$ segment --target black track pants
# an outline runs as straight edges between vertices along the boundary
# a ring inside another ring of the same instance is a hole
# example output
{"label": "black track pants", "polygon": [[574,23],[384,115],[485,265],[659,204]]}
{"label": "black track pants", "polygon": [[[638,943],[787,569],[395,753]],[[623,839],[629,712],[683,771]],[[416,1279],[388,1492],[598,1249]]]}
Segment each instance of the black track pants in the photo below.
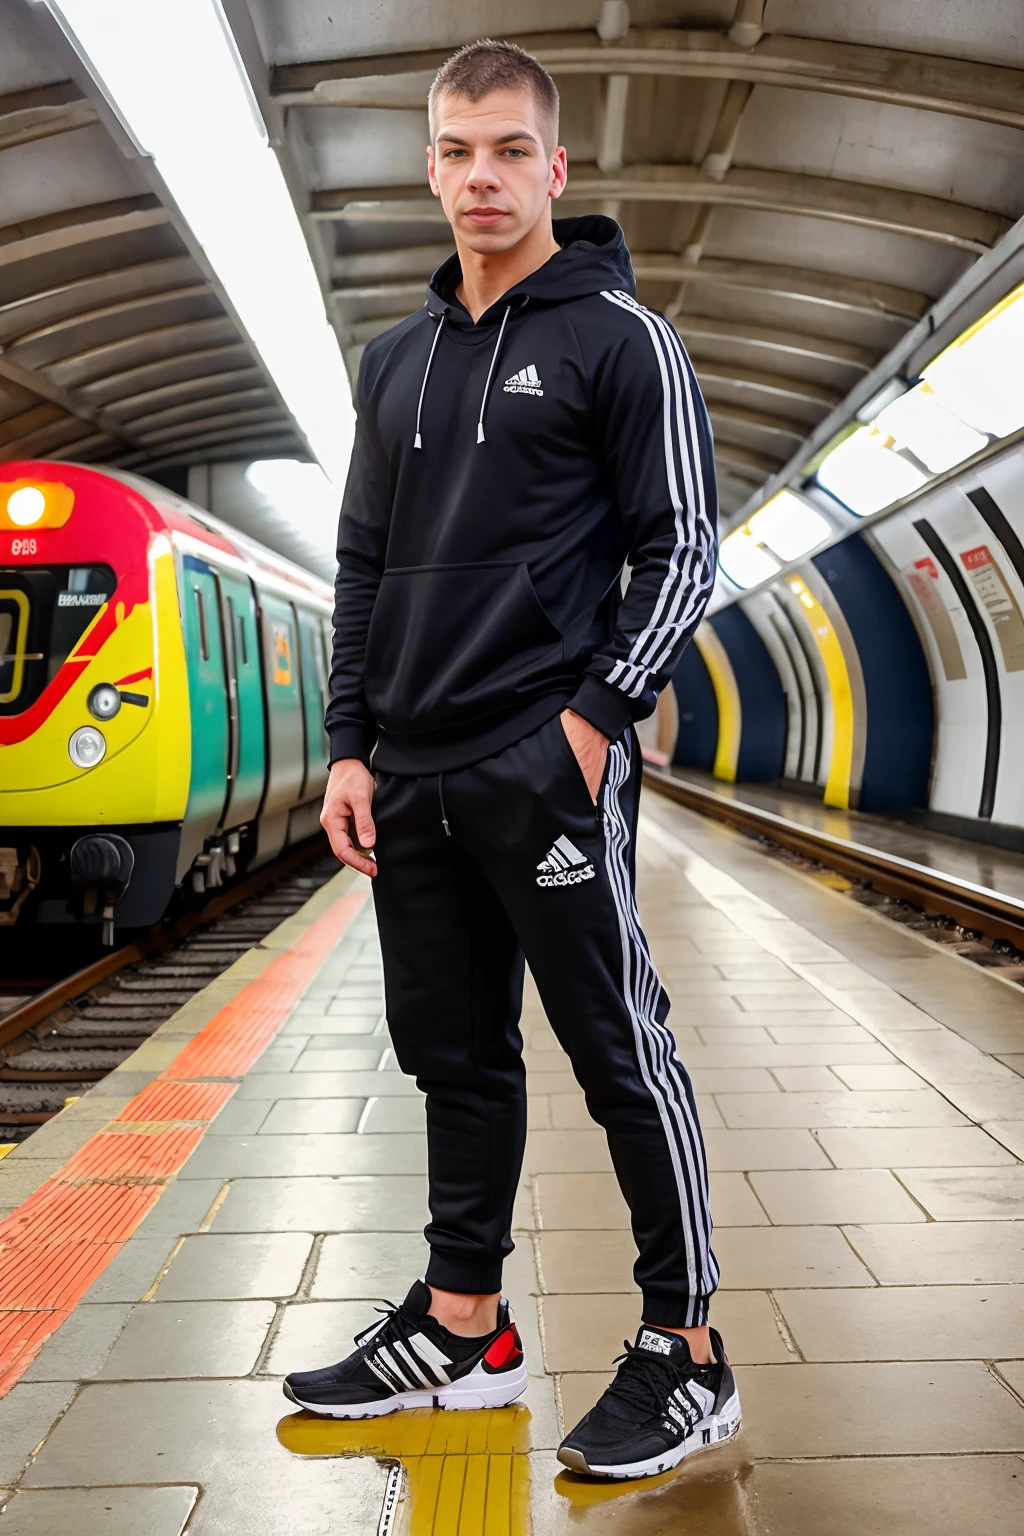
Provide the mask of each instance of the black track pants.
{"label": "black track pants", "polygon": [[703,1324],[719,1272],[712,1252],[705,1155],[691,1085],[665,1021],[669,1006],[641,932],[634,897],[634,853],[640,782],[640,752],[633,732],[611,745],[599,806],[595,808],[560,721],[556,719],[491,759],[441,776],[408,777],[378,773],[374,804],[378,865],[374,895],[383,955],[388,1023],[399,1063],[426,1094],[431,1222],[428,1282],[451,1291],[482,1294],[499,1290],[526,1137],[526,1100],[520,1019],[525,954],[554,1032],[568,1054],[592,1116],[605,1129],[616,1174],[629,1207],[639,1255],[633,1273],[644,1295],[644,1319],[658,1326],[683,1327]]}

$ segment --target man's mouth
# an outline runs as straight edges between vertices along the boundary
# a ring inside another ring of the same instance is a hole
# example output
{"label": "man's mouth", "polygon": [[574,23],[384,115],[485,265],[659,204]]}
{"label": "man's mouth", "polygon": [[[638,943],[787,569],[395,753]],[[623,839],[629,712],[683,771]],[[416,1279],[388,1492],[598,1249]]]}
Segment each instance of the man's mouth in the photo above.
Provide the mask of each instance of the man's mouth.
{"label": "man's mouth", "polygon": [[463,216],[471,223],[479,227],[487,227],[495,225],[507,216],[504,210],[491,207],[482,206],[468,209]]}

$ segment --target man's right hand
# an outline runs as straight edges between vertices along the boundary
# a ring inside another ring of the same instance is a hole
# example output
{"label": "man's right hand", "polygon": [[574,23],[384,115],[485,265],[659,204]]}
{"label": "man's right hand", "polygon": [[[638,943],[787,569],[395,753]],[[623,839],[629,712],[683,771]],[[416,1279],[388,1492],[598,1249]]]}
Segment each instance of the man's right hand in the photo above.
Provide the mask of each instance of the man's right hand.
{"label": "man's right hand", "polygon": [[332,764],[320,820],[328,836],[333,852],[341,862],[371,877],[377,873],[376,860],[370,852],[375,846],[375,829],[371,811],[374,783],[373,776],[359,759],[341,759]]}

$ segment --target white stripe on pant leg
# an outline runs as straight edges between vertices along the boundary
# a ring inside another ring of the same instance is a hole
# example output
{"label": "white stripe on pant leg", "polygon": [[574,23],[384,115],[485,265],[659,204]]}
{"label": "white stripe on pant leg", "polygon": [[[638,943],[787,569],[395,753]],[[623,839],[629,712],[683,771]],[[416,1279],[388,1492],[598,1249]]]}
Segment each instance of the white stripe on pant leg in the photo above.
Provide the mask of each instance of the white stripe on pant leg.
{"label": "white stripe on pant leg", "polygon": [[[650,1034],[656,1042],[657,1065],[661,1075],[674,1085],[676,1091],[672,1103],[682,1136],[690,1143],[690,1156],[687,1160],[697,1169],[700,1199],[695,1199],[694,1219],[702,1223],[704,1234],[702,1249],[705,1257],[710,1259],[710,1271],[717,1277],[717,1264],[710,1250],[712,1227],[707,1195],[708,1181],[705,1152],[699,1127],[687,1096],[684,1070],[677,1056],[674,1038],[666,1024],[657,1022],[656,1008],[663,991],[642,930],[634,894],[624,870],[623,886],[630,925],[636,945],[648,978],[642,999],[641,1017],[647,1020]],[[629,840],[628,828],[624,827],[624,842]]]}
{"label": "white stripe on pant leg", "polygon": [[678,1060],[674,1038],[666,1024],[657,1022],[655,1013],[657,1002],[663,991],[644,938],[633,892],[626,881],[626,892],[630,923],[638,949],[644,959],[651,981],[645,993],[644,1003],[654,993],[648,1011],[643,1016],[650,1019],[650,1031],[659,1043],[657,1054],[660,1072],[676,1086],[676,1098],[673,1104],[681,1132],[690,1143],[692,1162],[699,1174],[701,1199],[696,1202],[695,1220],[701,1220],[704,1230],[702,1249],[711,1262],[711,1269],[717,1276],[717,1265],[710,1250],[712,1226],[707,1199],[708,1177],[703,1142],[687,1097],[682,1065]]}
{"label": "white stripe on pant leg", "polygon": [[637,1004],[636,950],[626,913],[617,858],[626,835],[617,801],[618,791],[628,770],[628,760],[619,743],[613,743],[610,749],[612,759],[604,804],[615,807],[611,814],[606,809],[606,867],[618,918],[623,960],[624,995],[633,1028],[638,1067],[644,1082],[654,1100],[661,1120],[676,1181],[687,1261],[687,1274],[691,1310],[699,1303],[698,1261],[694,1248],[695,1233],[688,1187],[693,1182],[684,1176],[673,1118],[666,1100],[665,1086],[654,1078],[643,1020]]}
{"label": "white stripe on pant leg", "polygon": [[[707,1177],[702,1145],[674,1057],[674,1043],[667,1029],[652,1016],[661,989],[638,922],[623,853],[630,836],[618,803],[618,793],[629,772],[629,753],[617,742],[611,749],[615,754],[606,800],[617,836],[606,860],[622,936],[626,999],[633,1019],[639,1065],[645,1081],[655,1099],[665,1130],[678,1189],[691,1284],[691,1310],[688,1322],[693,1324],[717,1277],[717,1266],[710,1251],[711,1222],[707,1204]],[[699,1262],[693,1239],[699,1240]],[[686,1170],[684,1174],[680,1152],[685,1156]]]}

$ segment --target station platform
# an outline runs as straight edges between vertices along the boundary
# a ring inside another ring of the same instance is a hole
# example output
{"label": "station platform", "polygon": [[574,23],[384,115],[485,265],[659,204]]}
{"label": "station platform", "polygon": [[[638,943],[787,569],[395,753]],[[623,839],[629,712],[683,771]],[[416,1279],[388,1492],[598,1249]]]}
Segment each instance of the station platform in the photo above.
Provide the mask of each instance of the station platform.
{"label": "station platform", "polygon": [[425,1143],[420,1095],[396,1068],[388,1039],[369,884],[344,872],[169,1021],[119,1069],[0,1162],[0,1536],[182,1536],[427,1536],[657,1536],[959,1536],[966,1526],[1001,1536],[1024,1530],[1024,991],[851,903],[815,877],[768,860],[741,835],[645,791],[638,849],[640,906],[654,955],[673,1000],[672,1023],[698,1095],[708,1148],[722,1285],[711,1312],[735,1364],[745,1417],[740,1438],[648,1483],[599,1484],[562,1471],[553,1454],[561,1434],[596,1398],[639,1318],[631,1239],[605,1147],[531,989],[522,1021],[531,1094],[530,1130],[507,1283],[532,1370],[524,1403],[498,1412],[400,1414],[352,1425],[288,1411],[281,1376],[341,1357],[382,1296],[398,1300],[425,1264]]}

